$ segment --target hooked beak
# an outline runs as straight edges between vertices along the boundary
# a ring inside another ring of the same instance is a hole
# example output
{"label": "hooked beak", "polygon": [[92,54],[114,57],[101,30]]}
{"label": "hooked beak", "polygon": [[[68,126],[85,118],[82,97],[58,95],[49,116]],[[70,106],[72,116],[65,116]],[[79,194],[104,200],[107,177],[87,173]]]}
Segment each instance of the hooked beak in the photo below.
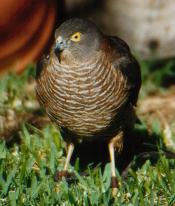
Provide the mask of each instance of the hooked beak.
{"label": "hooked beak", "polygon": [[64,41],[63,38],[60,36],[59,36],[56,41],[56,44],[54,50],[56,55],[59,56],[60,56],[61,52],[67,47],[65,39]]}

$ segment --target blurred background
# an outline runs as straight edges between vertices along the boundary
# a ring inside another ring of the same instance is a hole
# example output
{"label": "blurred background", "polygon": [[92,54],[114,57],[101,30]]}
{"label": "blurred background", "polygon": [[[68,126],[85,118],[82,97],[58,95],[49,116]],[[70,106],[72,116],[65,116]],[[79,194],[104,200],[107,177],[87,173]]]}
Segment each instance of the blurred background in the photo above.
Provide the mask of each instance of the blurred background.
{"label": "blurred background", "polygon": [[[132,51],[139,61],[141,66],[143,83],[138,106],[138,111],[143,119],[150,125],[157,119],[160,123],[160,127],[166,132],[168,131],[168,138],[171,139],[174,133],[175,111],[175,23],[174,19],[175,9],[175,1],[173,0],[117,0],[36,0],[0,0],[0,61],[1,89],[2,93],[1,104],[2,115],[0,120],[1,136],[9,136],[5,133],[11,134],[9,127],[3,122],[8,122],[7,119],[9,113],[5,108],[9,104],[8,108],[12,108],[12,103],[17,106],[22,105],[27,99],[31,99],[32,96],[35,101],[33,84],[31,79],[30,70],[35,71],[35,64],[43,53],[47,53],[54,39],[54,30],[65,20],[72,17],[83,17],[93,20],[105,34],[118,36],[126,41],[129,45]],[[8,72],[28,74],[25,78],[26,88],[19,89],[20,75],[10,79]],[[17,127],[18,120],[14,123],[10,123],[11,127]],[[27,119],[31,116],[27,112]],[[14,121],[16,117],[10,117]],[[26,93],[27,90],[27,94],[23,96],[22,93]],[[13,95],[11,89],[15,91]],[[26,119],[22,116],[22,120]],[[30,97],[26,96],[30,94]]]}
{"label": "blurred background", "polygon": [[167,58],[173,57],[175,54],[175,23],[174,19],[175,7],[175,1],[171,0],[163,1],[165,0],[148,0],[144,1],[136,0],[105,0],[42,0],[8,0],[10,1],[2,0],[0,2],[0,42],[1,46],[0,51],[0,72],[3,73],[10,70],[21,72],[26,66],[32,62],[36,62],[43,52],[47,50],[52,42],[53,38],[53,33],[56,27],[64,20],[68,18],[78,16],[88,18],[92,20],[107,34],[116,35],[125,40],[140,59],[145,59],[149,60]]}

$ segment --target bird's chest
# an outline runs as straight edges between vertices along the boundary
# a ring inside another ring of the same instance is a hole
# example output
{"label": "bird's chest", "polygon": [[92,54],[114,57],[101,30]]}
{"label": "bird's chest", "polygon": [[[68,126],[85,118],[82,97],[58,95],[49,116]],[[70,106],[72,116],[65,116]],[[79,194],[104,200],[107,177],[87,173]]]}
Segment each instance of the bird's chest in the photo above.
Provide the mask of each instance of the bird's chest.
{"label": "bird's chest", "polygon": [[54,117],[58,124],[65,127],[81,136],[87,136],[97,132],[103,129],[109,125],[117,109],[118,105],[117,101],[119,88],[116,81],[116,77],[112,69],[108,65],[100,66],[94,65],[94,69],[82,68],[76,68],[76,70],[65,70],[60,68],[56,75],[52,75],[47,78],[47,84],[48,90],[52,91],[50,94],[47,111],[53,117]]}
{"label": "bird's chest", "polygon": [[67,111],[75,111],[78,113],[87,115],[88,111],[91,115],[91,112],[97,111],[102,108],[108,110],[109,108],[108,102],[112,103],[115,102],[116,95],[115,95],[117,87],[116,81],[112,69],[108,68],[102,67],[98,69],[95,64],[94,69],[82,68],[76,69],[76,71],[72,70],[68,71],[60,70],[59,75],[55,80],[55,89],[58,101]]}

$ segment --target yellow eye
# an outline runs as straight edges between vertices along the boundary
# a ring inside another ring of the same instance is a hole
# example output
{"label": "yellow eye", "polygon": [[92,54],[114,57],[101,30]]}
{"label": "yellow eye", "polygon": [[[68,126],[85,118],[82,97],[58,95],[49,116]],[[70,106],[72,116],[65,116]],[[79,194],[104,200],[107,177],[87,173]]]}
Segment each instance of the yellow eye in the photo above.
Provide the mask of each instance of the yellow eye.
{"label": "yellow eye", "polygon": [[79,32],[77,32],[73,34],[70,38],[72,41],[77,42],[81,40],[81,35],[83,35]]}

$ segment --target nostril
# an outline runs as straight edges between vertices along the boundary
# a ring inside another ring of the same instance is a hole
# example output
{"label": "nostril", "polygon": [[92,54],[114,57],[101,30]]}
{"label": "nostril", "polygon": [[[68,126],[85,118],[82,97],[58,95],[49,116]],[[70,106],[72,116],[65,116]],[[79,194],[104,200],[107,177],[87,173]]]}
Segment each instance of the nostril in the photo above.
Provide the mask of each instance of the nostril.
{"label": "nostril", "polygon": [[62,52],[65,48],[66,46],[65,41],[60,38],[56,40],[55,46],[54,50],[55,48],[55,54],[57,55],[61,54],[59,53]]}
{"label": "nostril", "polygon": [[63,45],[64,42],[61,40],[57,40],[56,43],[58,45]]}

